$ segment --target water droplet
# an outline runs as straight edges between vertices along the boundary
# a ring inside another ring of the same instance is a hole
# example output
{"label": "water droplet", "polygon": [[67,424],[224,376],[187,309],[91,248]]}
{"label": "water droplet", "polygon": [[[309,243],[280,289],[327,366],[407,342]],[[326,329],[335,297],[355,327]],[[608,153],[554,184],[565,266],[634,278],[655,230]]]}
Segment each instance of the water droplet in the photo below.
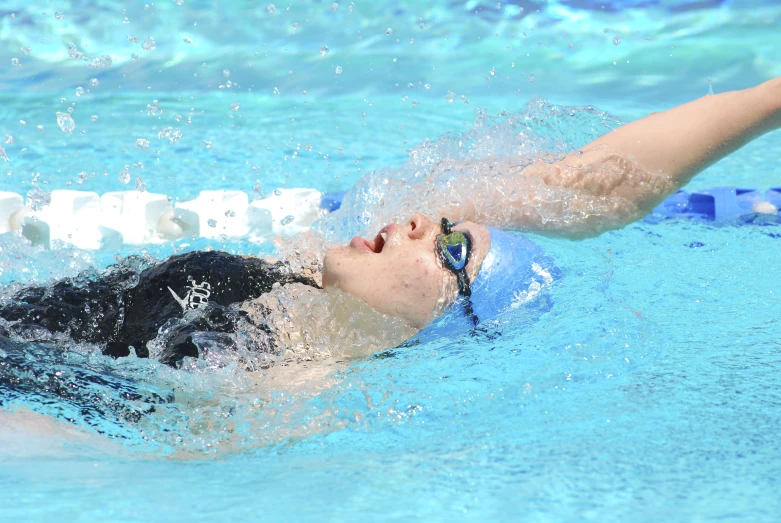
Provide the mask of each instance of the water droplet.
{"label": "water droplet", "polygon": [[89,62],[88,67],[91,68],[102,68],[111,66],[113,62],[109,55],[101,55],[100,57],[96,58]]}
{"label": "water droplet", "polygon": [[118,177],[119,181],[124,184],[128,184],[131,178],[131,176],[127,166],[125,166],[125,168],[120,171]]}
{"label": "water droplet", "polygon": [[281,196],[283,194],[281,190],[282,189],[275,189],[274,191],[274,195],[279,196]]}
{"label": "water droplet", "polygon": [[88,173],[85,171],[83,171],[78,174],[77,184],[83,184],[87,179],[88,177]]}
{"label": "water droplet", "polygon": [[321,57],[322,56],[326,56],[329,52],[329,48],[326,46],[322,46],[320,50]]}
{"label": "water droplet", "polygon": [[184,1],[185,0],[172,0],[178,5],[183,5]]}
{"label": "water droplet", "polygon": [[387,28],[385,33],[387,36],[391,36],[393,35],[393,31],[392,28]]}
{"label": "water droplet", "polygon": [[280,219],[280,224],[283,226],[287,226],[295,220],[295,217],[292,215],[286,215],[281,221]]}
{"label": "water droplet", "polygon": [[184,37],[183,40],[183,42],[188,44],[192,44],[193,40],[192,39],[188,37]]}
{"label": "water droplet", "polygon": [[348,6],[348,14],[352,14],[354,10],[355,6],[355,4],[351,2]]}
{"label": "water droplet", "polygon": [[12,58],[11,60],[12,66],[20,66],[20,63],[18,58]]}
{"label": "water droplet", "polygon": [[343,69],[342,68],[341,66],[337,66],[335,70],[335,74],[339,75],[342,74]]}
{"label": "water droplet", "polygon": [[274,87],[273,94],[278,95],[280,94],[279,89],[276,87]]}
{"label": "water droplet", "polygon": [[130,22],[129,18],[128,17],[124,17],[123,22],[125,24],[129,24]]}
{"label": "water droplet", "polygon": [[606,34],[611,30],[608,28],[604,28],[603,32]]}
{"label": "water droplet", "polygon": [[[10,162],[10,160],[5,150],[1,145],[0,148],[0,159],[2,159],[6,161],[6,162]],[[9,170],[9,174],[10,176],[10,172]]]}
{"label": "water droplet", "polygon": [[613,44],[617,46],[618,45],[621,43],[621,38],[619,36],[615,36],[613,40]]}
{"label": "water droplet", "polygon": [[25,45],[20,48],[22,52],[26,55],[29,55],[31,51],[32,50],[30,46]]}
{"label": "water droplet", "polygon": [[171,127],[164,127],[158,134],[158,139],[168,138],[170,143],[175,143],[181,139],[182,135],[179,129],[175,129]]}
{"label": "water droplet", "polygon": [[203,142],[205,147],[208,149],[212,147],[212,142],[208,140],[204,140]]}
{"label": "water droplet", "polygon": [[334,12],[337,12],[339,8],[339,6],[338,2],[333,2],[331,6],[331,10]]}
{"label": "water droplet", "polygon": [[8,145],[10,145],[14,144],[14,137],[11,135],[6,135],[4,139],[4,143]]}
{"label": "water droplet", "polygon": [[92,87],[97,87],[99,84],[99,82],[97,78],[91,78],[89,82]]}
{"label": "water droplet", "polygon": [[[222,72],[224,77],[227,78],[229,78],[231,73],[229,69],[224,69]],[[204,68],[205,66],[207,64],[204,64]]]}
{"label": "water droplet", "polygon": [[146,37],[142,44],[142,48],[145,50],[150,51],[155,49],[156,47],[156,43],[154,38],[152,37]]}
{"label": "water droplet", "polygon": [[215,219],[211,218],[207,220],[207,223],[209,227],[216,228],[217,224],[217,222]]}
{"label": "water droplet", "polygon": [[23,126],[26,126],[27,124],[25,120],[20,120],[20,124]]}
{"label": "water droplet", "polygon": [[227,217],[231,218],[236,216],[236,215],[235,211],[228,209],[230,210],[226,210],[225,215]]}
{"label": "water droplet", "polygon": [[231,105],[231,110],[234,111],[238,111],[240,108],[240,103],[238,102],[233,102]]}
{"label": "water droplet", "polygon": [[134,44],[140,43],[138,38],[134,36],[128,35],[127,38],[127,40]]}
{"label": "water droplet", "polygon": [[55,11],[54,15],[57,20],[62,20],[63,18],[63,13],[59,11]]}
{"label": "water droplet", "polygon": [[92,115],[90,118],[91,121],[93,122],[97,122],[99,118],[97,115]]}
{"label": "water droplet", "polygon": [[144,180],[140,177],[137,177],[135,183],[135,187],[136,191],[141,192],[145,192],[146,188]]}
{"label": "water droplet", "polygon": [[[43,207],[50,205],[51,201],[51,193],[46,192],[37,187],[27,192],[27,205],[35,211],[39,211],[43,209]],[[35,181],[32,183],[36,183]]]}
{"label": "water droplet", "polygon": [[144,138],[138,138],[136,141],[136,145],[139,149],[143,150],[147,150],[149,148],[150,144],[149,140],[148,140]]}
{"label": "water droplet", "polygon": [[[57,112],[56,115],[58,124],[62,131],[66,133],[72,133],[75,128],[75,123],[70,114],[66,112]],[[42,128],[42,126],[38,126],[40,131]]]}
{"label": "water droplet", "polygon": [[163,112],[161,108],[158,103],[158,100],[154,100],[152,103],[147,105],[147,114],[149,115],[156,116],[160,116]]}
{"label": "water droplet", "polygon": [[274,4],[270,3],[269,5],[268,3],[267,9],[268,13],[274,13],[276,9],[276,7]]}
{"label": "water droplet", "polygon": [[75,93],[77,97],[82,97],[80,96],[84,95],[85,91],[83,87],[80,86],[76,88]]}
{"label": "water droplet", "polygon": [[79,59],[83,57],[83,54],[78,51],[77,47],[72,42],[67,44],[68,52],[69,57],[72,59]]}
{"label": "water droplet", "polygon": [[[35,128],[40,132],[41,131],[43,131],[44,127],[43,125],[39,125]],[[65,114],[67,114],[66,112]]]}

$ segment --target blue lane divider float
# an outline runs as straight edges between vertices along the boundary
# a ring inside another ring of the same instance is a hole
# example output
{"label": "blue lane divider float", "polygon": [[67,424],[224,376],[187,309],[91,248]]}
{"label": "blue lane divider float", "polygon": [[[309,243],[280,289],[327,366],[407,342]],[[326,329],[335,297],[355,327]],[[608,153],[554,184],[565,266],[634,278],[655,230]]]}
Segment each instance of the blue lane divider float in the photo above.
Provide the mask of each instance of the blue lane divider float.
{"label": "blue lane divider float", "polygon": [[320,208],[332,212],[338,210],[341,206],[344,197],[347,191],[342,191],[338,192],[327,193],[322,196],[320,204]]}
{"label": "blue lane divider float", "polygon": [[780,215],[779,210],[781,206],[781,188],[771,188],[763,196],[757,189],[730,187],[718,187],[688,193],[682,190],[671,196],[654,209],[654,214],[666,217],[676,217],[723,221],[757,213],[776,215]]}

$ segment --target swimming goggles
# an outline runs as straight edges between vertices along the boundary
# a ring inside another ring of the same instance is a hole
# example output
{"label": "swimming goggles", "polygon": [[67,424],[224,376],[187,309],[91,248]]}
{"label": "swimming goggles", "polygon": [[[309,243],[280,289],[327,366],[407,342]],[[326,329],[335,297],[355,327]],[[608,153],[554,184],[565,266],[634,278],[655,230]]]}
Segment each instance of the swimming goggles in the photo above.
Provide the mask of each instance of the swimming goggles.
{"label": "swimming goggles", "polygon": [[460,294],[466,298],[465,307],[467,314],[472,320],[476,326],[479,320],[474,313],[470,299],[471,293],[470,281],[465,268],[469,260],[472,245],[470,237],[462,231],[452,231],[453,224],[443,217],[440,223],[443,232],[436,236],[437,251],[440,259],[444,266],[456,276]]}

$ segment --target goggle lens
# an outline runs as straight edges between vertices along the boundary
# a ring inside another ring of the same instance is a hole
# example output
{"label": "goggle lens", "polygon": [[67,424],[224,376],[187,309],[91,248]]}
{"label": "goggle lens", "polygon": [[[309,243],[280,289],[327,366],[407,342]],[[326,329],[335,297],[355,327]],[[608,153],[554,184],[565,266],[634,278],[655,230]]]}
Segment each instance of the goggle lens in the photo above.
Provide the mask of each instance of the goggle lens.
{"label": "goggle lens", "polygon": [[452,270],[459,271],[463,269],[468,261],[469,245],[468,239],[464,233],[457,231],[439,234],[437,238],[438,245],[443,258]]}

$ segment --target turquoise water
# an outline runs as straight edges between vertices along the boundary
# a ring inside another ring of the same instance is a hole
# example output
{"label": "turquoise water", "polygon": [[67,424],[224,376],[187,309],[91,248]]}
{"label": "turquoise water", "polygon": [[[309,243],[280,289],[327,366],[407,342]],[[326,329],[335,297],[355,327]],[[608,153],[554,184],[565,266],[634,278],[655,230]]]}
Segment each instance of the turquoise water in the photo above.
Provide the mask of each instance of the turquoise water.
{"label": "turquoise water", "polygon": [[[11,520],[150,520],[254,518],[306,520],[420,519],[433,520],[775,520],[780,512],[781,347],[778,338],[781,268],[777,262],[781,229],[772,222],[765,226],[649,220],[580,243],[534,237],[561,270],[562,278],[545,293],[546,313],[527,309],[508,312],[492,340],[464,338],[398,350],[333,367],[326,389],[260,398],[252,380],[229,369],[188,373],[143,360],[110,361],[77,347],[65,356],[45,356],[32,344],[23,350],[27,378],[79,383],[88,402],[25,397],[24,407],[79,427],[111,447],[31,438],[21,452],[0,452],[4,518]],[[422,8],[413,2],[339,4],[335,12],[331,2],[290,4],[193,2],[116,3],[69,1],[57,5],[4,2],[1,12],[0,133],[12,136],[0,189],[18,192],[72,188],[101,192],[131,189],[140,177],[148,189],[185,201],[202,189],[231,188],[261,196],[282,185],[344,191],[371,170],[399,168],[422,140],[473,128],[478,106],[490,114],[519,113],[532,96],[541,96],[555,104],[594,105],[626,121],[709,92],[745,87],[780,74],[781,8],[768,2],[687,1],[585,2],[444,2]],[[111,263],[114,253],[92,253],[63,248],[47,252],[8,234],[0,237],[2,280],[40,281]],[[781,185],[779,133],[762,138],[698,176],[690,187],[733,185],[763,188]],[[90,58],[110,54],[113,65],[98,70],[68,56],[69,41]],[[195,244],[246,252],[269,252],[272,246],[213,242]],[[73,104],[74,132],[67,135],[57,125],[56,113]],[[129,417],[154,405],[157,411],[134,422],[111,414],[110,405],[122,405]],[[163,127],[181,129],[179,142],[157,137]],[[583,138],[593,131],[574,124],[560,132]],[[171,245],[147,248],[156,257],[171,253]],[[117,176],[127,165],[132,177],[127,186]],[[156,49],[143,50],[143,39],[153,36]],[[150,140],[149,150],[136,147],[138,137]]]}

